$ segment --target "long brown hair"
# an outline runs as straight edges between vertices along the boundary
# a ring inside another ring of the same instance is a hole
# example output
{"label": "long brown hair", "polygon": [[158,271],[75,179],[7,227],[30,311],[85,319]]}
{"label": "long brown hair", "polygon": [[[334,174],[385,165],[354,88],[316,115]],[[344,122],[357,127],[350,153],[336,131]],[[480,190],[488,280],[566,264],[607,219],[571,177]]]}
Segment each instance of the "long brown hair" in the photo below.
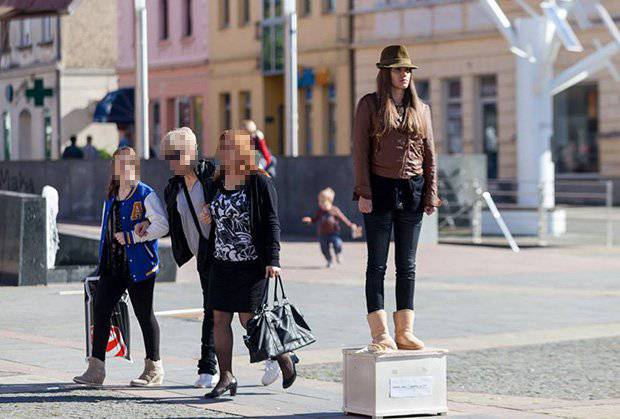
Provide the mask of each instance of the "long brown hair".
{"label": "long brown hair", "polygon": [[[223,147],[227,136],[234,136],[234,145],[235,151],[241,160],[240,169],[240,174],[249,175],[262,172],[257,163],[257,156],[250,138],[250,133],[246,131],[226,130],[220,135],[218,142],[218,152],[221,153],[224,151]],[[225,165],[230,164],[230,162],[220,161],[220,169],[216,178],[217,181],[223,181],[225,177]],[[219,158],[224,158],[220,154]]]}
{"label": "long brown hair", "polygon": [[118,149],[114,152],[112,156],[111,167],[111,173],[110,180],[107,187],[106,196],[107,199],[117,196],[119,188],[120,181],[115,174],[115,163],[117,158],[122,155],[127,155],[131,158],[135,168],[136,181],[140,180],[140,162],[134,149],[127,146],[125,146]]}
{"label": "long brown hair", "polygon": [[414,83],[413,74],[411,78],[409,85],[405,90],[403,98],[403,103],[405,106],[404,118],[399,125],[398,120],[399,115],[392,97],[391,68],[383,68],[379,70],[376,80],[377,88],[377,94],[379,102],[378,115],[378,125],[374,134],[379,139],[391,130],[402,130],[417,136],[425,136],[427,131],[426,123],[421,114],[422,103],[417,94]]}

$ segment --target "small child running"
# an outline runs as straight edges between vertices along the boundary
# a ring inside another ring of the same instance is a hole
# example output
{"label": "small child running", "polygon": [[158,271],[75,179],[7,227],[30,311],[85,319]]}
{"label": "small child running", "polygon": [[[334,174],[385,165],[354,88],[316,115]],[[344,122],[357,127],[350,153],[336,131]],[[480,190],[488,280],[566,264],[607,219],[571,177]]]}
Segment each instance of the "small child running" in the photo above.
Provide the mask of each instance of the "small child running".
{"label": "small child running", "polygon": [[311,224],[318,223],[318,234],[321,250],[326,259],[328,268],[332,266],[333,262],[330,246],[330,243],[333,247],[337,263],[342,263],[342,258],[343,242],[340,236],[340,221],[344,222],[352,231],[353,238],[361,236],[361,228],[352,222],[343,214],[339,208],[333,205],[335,194],[333,189],[328,187],[319,192],[318,197],[318,208],[313,218],[306,216],[301,221],[306,224]]}

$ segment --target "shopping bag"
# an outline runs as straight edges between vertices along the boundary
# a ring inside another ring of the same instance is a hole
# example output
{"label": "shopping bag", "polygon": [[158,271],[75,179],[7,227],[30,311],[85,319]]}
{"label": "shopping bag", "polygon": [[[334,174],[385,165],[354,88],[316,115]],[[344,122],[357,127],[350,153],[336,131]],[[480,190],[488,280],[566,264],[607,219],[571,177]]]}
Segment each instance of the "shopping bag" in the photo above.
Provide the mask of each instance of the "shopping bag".
{"label": "shopping bag", "polygon": [[356,226],[352,228],[351,229],[351,238],[354,239],[358,239],[362,237],[363,233],[362,227],[360,226]]}
{"label": "shopping bag", "polygon": [[[130,343],[130,324],[128,308],[128,294],[126,290],[112,312],[110,332],[106,352],[106,357],[121,357],[131,362]],[[97,285],[100,277],[89,277],[84,280],[85,310],[85,322],[86,354],[87,358],[92,356],[92,345],[94,325],[94,302]]]}
{"label": "shopping bag", "polygon": [[[243,337],[245,343],[249,350],[251,363],[260,362],[288,352],[292,352],[315,342],[315,337],[300,311],[292,304],[288,300],[285,294],[281,277],[276,275],[274,291],[274,301],[271,308],[268,304],[268,280],[265,288],[261,307],[255,315],[247,322],[247,335]],[[278,286],[279,286],[282,294],[278,297]]]}

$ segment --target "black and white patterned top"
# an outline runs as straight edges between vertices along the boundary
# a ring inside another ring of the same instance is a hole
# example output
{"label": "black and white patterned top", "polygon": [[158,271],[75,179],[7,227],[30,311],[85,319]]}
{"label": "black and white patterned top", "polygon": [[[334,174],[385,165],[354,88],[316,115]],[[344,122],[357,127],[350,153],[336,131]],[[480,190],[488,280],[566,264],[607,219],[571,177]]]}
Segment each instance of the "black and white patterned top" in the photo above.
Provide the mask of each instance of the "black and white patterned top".
{"label": "black and white patterned top", "polygon": [[252,261],[258,259],[258,254],[254,245],[251,233],[249,206],[249,199],[244,189],[233,191],[228,191],[220,189],[214,198],[211,204],[212,217],[215,223],[215,258],[219,260],[236,262],[245,261]]}

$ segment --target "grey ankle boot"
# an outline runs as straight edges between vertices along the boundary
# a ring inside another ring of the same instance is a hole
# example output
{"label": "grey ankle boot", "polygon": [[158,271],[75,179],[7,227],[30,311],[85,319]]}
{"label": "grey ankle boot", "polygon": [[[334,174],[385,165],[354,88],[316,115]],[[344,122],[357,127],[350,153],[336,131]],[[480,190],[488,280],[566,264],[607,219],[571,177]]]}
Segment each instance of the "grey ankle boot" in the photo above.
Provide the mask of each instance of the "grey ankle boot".
{"label": "grey ankle boot", "polygon": [[164,372],[163,365],[161,360],[157,361],[153,361],[149,359],[145,359],[145,366],[143,371],[139,378],[132,380],[130,383],[131,386],[142,387],[154,386],[162,384],[164,376]]}
{"label": "grey ankle boot", "polygon": [[88,360],[88,367],[86,371],[80,376],[74,377],[73,381],[80,384],[83,384],[95,387],[101,387],[105,379],[105,363],[97,358],[91,357]]}

